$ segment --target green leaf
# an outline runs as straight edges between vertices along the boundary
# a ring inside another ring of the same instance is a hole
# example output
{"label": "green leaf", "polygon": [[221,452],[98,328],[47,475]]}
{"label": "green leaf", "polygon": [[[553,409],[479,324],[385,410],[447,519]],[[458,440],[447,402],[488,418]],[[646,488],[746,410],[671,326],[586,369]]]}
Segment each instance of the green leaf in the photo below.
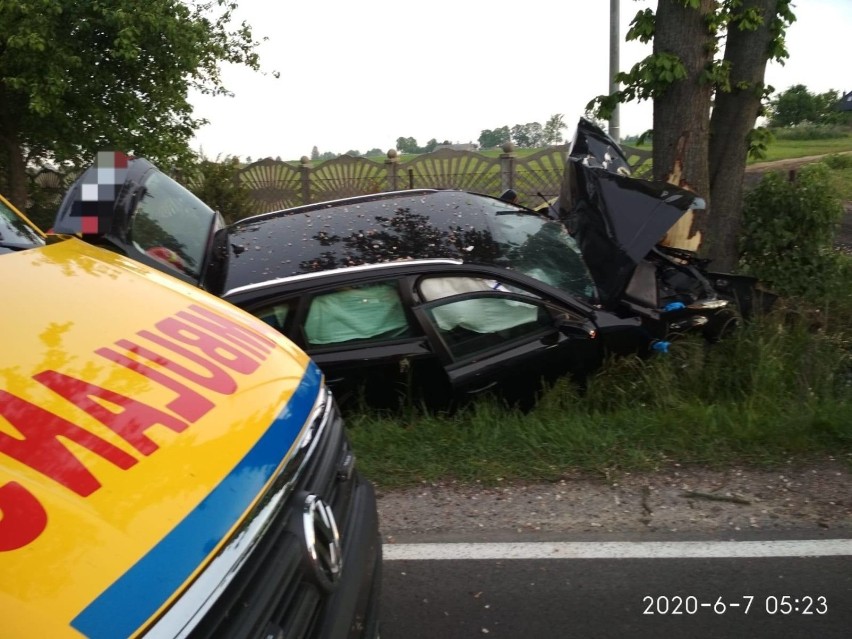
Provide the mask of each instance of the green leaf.
{"label": "green leaf", "polygon": [[[235,3],[216,0],[188,4],[182,0],[152,0],[141,4],[138,0],[30,0],[13,2],[0,1],[0,26],[6,40],[0,48],[0,75],[3,79],[4,133],[28,152],[27,161],[45,160],[83,164],[102,148],[129,149],[171,166],[190,158],[189,140],[202,121],[193,117],[187,94],[193,88],[215,95],[228,93],[221,79],[220,66],[226,62],[258,69],[257,44],[248,25],[231,21]],[[13,159],[0,160],[0,170]]]}

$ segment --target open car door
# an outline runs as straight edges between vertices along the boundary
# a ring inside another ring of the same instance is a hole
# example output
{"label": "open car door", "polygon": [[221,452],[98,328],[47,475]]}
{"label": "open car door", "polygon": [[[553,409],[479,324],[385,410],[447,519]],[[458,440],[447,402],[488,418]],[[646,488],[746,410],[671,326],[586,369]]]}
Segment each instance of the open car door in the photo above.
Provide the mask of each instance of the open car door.
{"label": "open car door", "polygon": [[215,286],[208,286],[213,272],[219,275],[224,266],[219,251],[214,250],[214,238],[216,231],[224,226],[221,216],[185,188],[144,159],[129,157],[121,153],[98,153],[98,160],[77,179],[66,194],[57,213],[53,229],[56,234],[78,235],[90,243],[103,245],[117,252],[191,283],[219,293]]}
{"label": "open car door", "polygon": [[[527,401],[540,389],[542,381],[552,381],[565,373],[580,379],[600,364],[601,350],[595,339],[596,332],[593,323],[545,301],[502,289],[483,288],[444,296],[432,295],[434,299],[413,308],[415,314],[439,352],[450,384],[455,392],[462,394],[475,394],[500,387],[500,394],[510,400]],[[431,278],[435,282],[445,278]]]}

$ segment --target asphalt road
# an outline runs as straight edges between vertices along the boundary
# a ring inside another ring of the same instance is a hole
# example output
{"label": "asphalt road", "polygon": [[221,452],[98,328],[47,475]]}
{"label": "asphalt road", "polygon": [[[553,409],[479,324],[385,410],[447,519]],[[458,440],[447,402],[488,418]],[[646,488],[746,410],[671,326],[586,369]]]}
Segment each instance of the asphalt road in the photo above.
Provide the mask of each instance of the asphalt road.
{"label": "asphalt road", "polygon": [[[852,554],[835,556],[779,557],[544,559],[462,559],[386,560],[384,564],[382,639],[455,639],[475,637],[497,637],[531,639],[578,637],[658,637],[841,638],[852,636]],[[594,543],[588,545],[594,555]]]}

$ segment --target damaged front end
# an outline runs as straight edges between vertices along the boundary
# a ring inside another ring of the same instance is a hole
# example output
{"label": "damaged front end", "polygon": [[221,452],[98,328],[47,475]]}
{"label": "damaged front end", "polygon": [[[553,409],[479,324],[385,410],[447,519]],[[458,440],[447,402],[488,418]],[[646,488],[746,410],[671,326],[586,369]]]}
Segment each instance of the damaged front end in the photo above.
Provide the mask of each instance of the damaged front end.
{"label": "damaged front end", "polygon": [[697,330],[710,340],[716,340],[754,306],[756,278],[707,272],[708,261],[699,257],[700,235],[693,230],[693,216],[706,208],[705,200],[694,193],[669,183],[632,177],[627,155],[607,134],[587,120],[581,118],[568,156],[557,208],[558,214],[576,240],[598,289],[601,303],[607,309],[623,315],[634,314],[642,317],[644,326],[658,339],[667,339],[680,333]]}

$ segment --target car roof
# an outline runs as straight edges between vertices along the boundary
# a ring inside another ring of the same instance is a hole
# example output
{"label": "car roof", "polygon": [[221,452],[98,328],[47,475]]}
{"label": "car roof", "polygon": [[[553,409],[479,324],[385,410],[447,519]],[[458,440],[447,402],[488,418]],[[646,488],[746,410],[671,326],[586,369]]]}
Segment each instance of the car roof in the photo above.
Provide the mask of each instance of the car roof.
{"label": "car roof", "polygon": [[462,260],[444,259],[424,259],[422,260],[404,260],[374,264],[367,264],[327,270],[271,279],[231,289],[223,293],[224,298],[243,297],[254,292],[258,292],[288,284],[309,284],[351,277],[368,277],[376,275],[396,276],[400,271],[408,272],[419,267],[432,267],[436,266],[455,267],[463,264]]}
{"label": "car roof", "polygon": [[224,291],[231,291],[262,282],[308,273],[378,263],[425,259],[454,259],[469,262],[491,263],[496,256],[489,220],[498,211],[531,212],[491,197],[459,190],[414,190],[392,192],[328,202],[265,214],[239,221],[227,229],[229,249],[228,270]]}

